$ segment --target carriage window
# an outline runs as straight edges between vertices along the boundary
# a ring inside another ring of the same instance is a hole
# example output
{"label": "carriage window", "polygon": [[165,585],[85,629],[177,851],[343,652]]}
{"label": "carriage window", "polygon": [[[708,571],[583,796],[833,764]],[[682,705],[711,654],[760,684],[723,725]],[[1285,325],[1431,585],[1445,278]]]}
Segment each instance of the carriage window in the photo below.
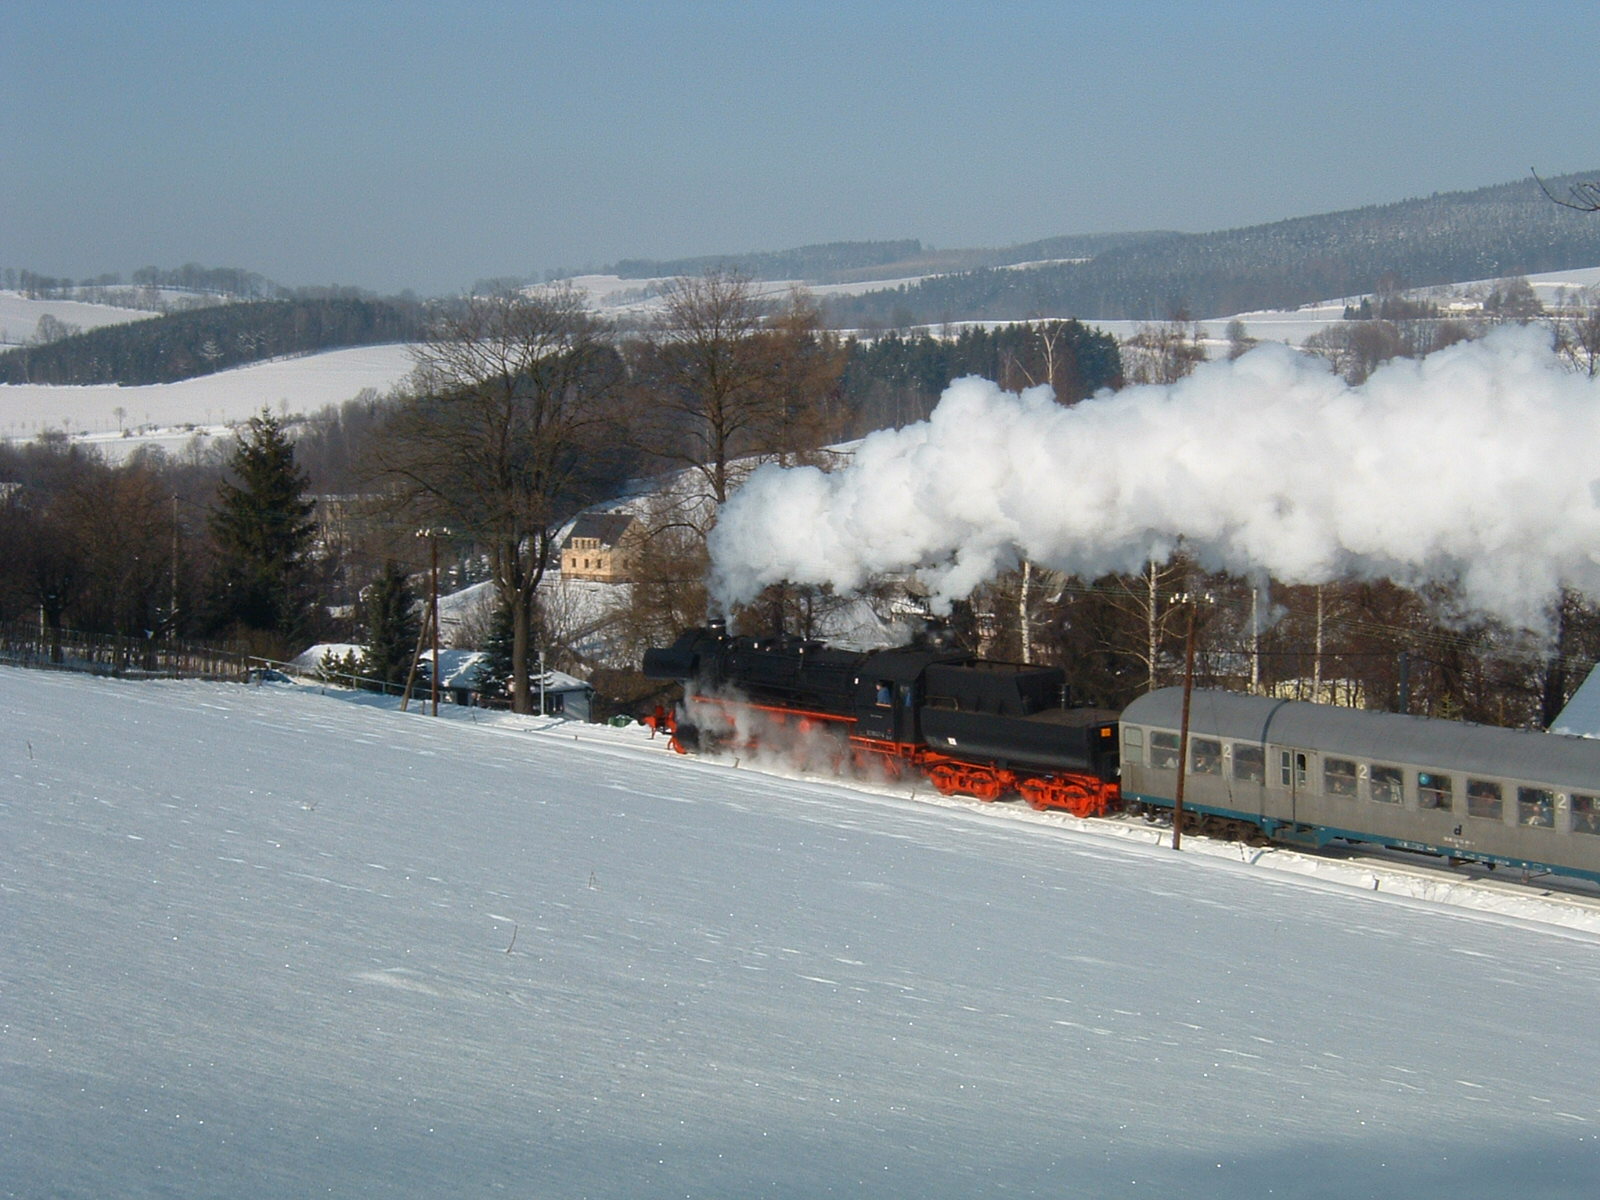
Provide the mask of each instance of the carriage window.
{"label": "carriage window", "polygon": [[1466,790],[1468,815],[1472,817],[1499,820],[1503,818],[1503,802],[1500,784],[1494,782],[1469,779]]}
{"label": "carriage window", "polygon": [[1265,763],[1264,748],[1257,746],[1235,744],[1233,748],[1233,778],[1238,781],[1264,783]]}
{"label": "carriage window", "polygon": [[1518,824],[1524,826],[1548,828],[1554,828],[1554,794],[1551,790],[1529,787],[1519,787],[1517,804]]}
{"label": "carriage window", "polygon": [[[1369,767],[1369,782],[1371,799],[1376,802],[1399,805],[1403,799],[1403,774],[1400,768],[1384,765],[1374,764]],[[1445,800],[1448,807],[1448,793]]]}
{"label": "carriage window", "polygon": [[1571,801],[1572,829],[1574,833],[1593,835],[1600,835],[1600,798],[1592,795],[1572,794]]}
{"label": "carriage window", "polygon": [[1152,732],[1149,750],[1149,765],[1154,769],[1175,770],[1179,767],[1179,739],[1177,734],[1172,733]]}
{"label": "carriage window", "polygon": [[1142,760],[1143,740],[1143,731],[1137,727],[1125,726],[1123,732],[1125,757],[1134,762]]}
{"label": "carriage window", "polygon": [[1418,796],[1419,806],[1424,809],[1432,809],[1451,810],[1453,806],[1452,795],[1452,779],[1448,776],[1424,772],[1418,772]]}
{"label": "carriage window", "polygon": [[1191,738],[1190,747],[1190,770],[1196,774],[1221,775],[1222,744],[1218,741],[1207,739]]}
{"label": "carriage window", "polygon": [[1330,795],[1352,797],[1356,794],[1357,786],[1356,765],[1353,761],[1335,758],[1326,758],[1324,762],[1324,791]]}

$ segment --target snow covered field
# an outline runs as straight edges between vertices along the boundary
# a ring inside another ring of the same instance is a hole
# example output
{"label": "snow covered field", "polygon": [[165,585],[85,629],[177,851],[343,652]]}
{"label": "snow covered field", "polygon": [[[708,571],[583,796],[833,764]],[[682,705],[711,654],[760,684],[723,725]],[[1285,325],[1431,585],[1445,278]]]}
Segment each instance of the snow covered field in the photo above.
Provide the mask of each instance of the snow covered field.
{"label": "snow covered field", "polygon": [[153,311],[90,303],[74,300],[43,300],[31,299],[16,291],[0,290],[0,349],[26,344],[36,336],[40,319],[48,315],[65,324],[88,330],[104,326],[154,318],[158,314]]}
{"label": "snow covered field", "polygon": [[[27,441],[47,429],[68,429],[112,456],[154,440],[170,450],[193,436],[192,425],[219,432],[267,408],[276,413],[309,414],[356,397],[366,387],[382,393],[402,380],[413,365],[407,345],[392,344],[347,349],[298,357],[277,359],[169,384],[130,387],[114,386],[0,385],[0,436]],[[123,428],[140,430],[137,437],[120,437]]]}
{"label": "snow covered field", "polygon": [[[198,427],[213,437],[266,408],[306,414],[351,399],[368,387],[384,392],[401,381],[413,365],[405,345],[349,349],[268,362],[172,384],[139,387],[99,386],[0,385],[0,437],[26,441],[49,429],[68,429],[115,461],[143,444],[158,444],[171,453],[182,453]],[[154,314],[67,301],[28,301],[16,293],[0,292],[0,331],[15,341],[26,340],[44,311],[85,327],[149,317]],[[1238,314],[1251,337],[1297,345],[1342,317],[1343,299],[1295,310]],[[572,280],[603,313],[653,309],[662,280],[621,280],[614,276],[583,276]],[[1574,294],[1600,285],[1600,268],[1532,276],[1529,280],[1545,304],[1568,303]],[[1214,316],[1199,323],[1213,357],[1226,353],[1227,316]],[[1087,321],[1121,339],[1139,331],[1140,321]],[[816,287],[818,295],[865,291],[910,280]],[[1493,281],[1434,289],[1442,297],[1488,290]],[[781,282],[767,285],[780,297],[790,285]],[[138,431],[135,437],[122,437],[124,428]]]}
{"label": "snow covered field", "polygon": [[585,1197],[1048,1196],[1138,1197],[1587,1196],[1600,1165],[1600,1046],[1589,1034],[1600,977],[1600,934],[1302,878],[1219,855],[1191,853],[993,808],[858,791],[674,756],[640,730],[580,728],[458,710],[441,720],[294,687],[113,682],[0,668],[0,704],[11,715],[0,750],[0,1196],[409,1195]]}

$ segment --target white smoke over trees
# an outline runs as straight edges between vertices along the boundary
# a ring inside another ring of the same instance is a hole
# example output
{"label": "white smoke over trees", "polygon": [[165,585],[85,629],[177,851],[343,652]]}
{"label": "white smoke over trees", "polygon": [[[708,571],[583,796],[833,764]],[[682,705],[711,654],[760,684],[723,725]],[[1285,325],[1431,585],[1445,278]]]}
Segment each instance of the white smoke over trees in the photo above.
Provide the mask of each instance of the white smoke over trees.
{"label": "white smoke over trees", "polygon": [[713,597],[726,610],[782,580],[854,590],[882,572],[914,571],[944,606],[1024,557],[1080,578],[1139,571],[1179,547],[1202,568],[1293,583],[1388,579],[1407,586],[1448,582],[1472,608],[1515,624],[1539,627],[1563,586],[1600,598],[1600,382],[1565,369],[1542,330],[1509,327],[1417,360],[1395,360],[1351,387],[1319,361],[1281,346],[1262,346],[1233,361],[1207,363],[1183,381],[1103,394],[1070,408],[1057,405],[1047,387],[1011,394],[978,377],[956,381],[927,421],[866,437],[844,470],[763,467],[725,506],[710,540]]}

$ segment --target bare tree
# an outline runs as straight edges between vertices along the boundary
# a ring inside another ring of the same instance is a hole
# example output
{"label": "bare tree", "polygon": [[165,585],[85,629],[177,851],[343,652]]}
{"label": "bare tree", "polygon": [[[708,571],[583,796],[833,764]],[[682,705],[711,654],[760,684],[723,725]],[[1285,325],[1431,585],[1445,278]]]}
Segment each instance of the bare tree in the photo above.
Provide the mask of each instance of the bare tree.
{"label": "bare tree", "polygon": [[1249,335],[1245,323],[1236,317],[1227,322],[1226,335],[1229,345],[1228,356],[1229,360],[1236,360],[1259,343],[1259,339]]}
{"label": "bare tree", "polygon": [[698,473],[714,506],[723,504],[751,464],[817,445],[828,433],[827,404],[842,371],[843,355],[821,327],[818,311],[803,294],[792,295],[786,306],[776,306],[761,296],[750,277],[728,269],[713,269],[700,276],[676,279],[664,289],[664,314],[635,350],[651,450]]}
{"label": "bare tree", "polygon": [[1412,347],[1396,323],[1379,319],[1340,322],[1329,326],[1306,338],[1302,348],[1308,353],[1326,359],[1337,373],[1353,386],[1363,383],[1377,367],[1394,358],[1412,356]]}
{"label": "bare tree", "polygon": [[1556,349],[1574,370],[1592,378],[1600,374],[1600,307],[1589,307],[1556,322]]}
{"label": "bare tree", "polygon": [[1181,308],[1168,321],[1142,325],[1124,345],[1124,354],[1128,383],[1170,385],[1189,375],[1207,356],[1201,341],[1199,325]]}
{"label": "bare tree", "polygon": [[1581,181],[1571,184],[1568,190],[1569,200],[1563,200],[1552,194],[1543,180],[1533,170],[1532,175],[1548,199],[1558,205],[1584,212],[1600,212],[1600,181]]}
{"label": "bare tree", "polygon": [[470,299],[457,314],[441,320],[414,352],[416,365],[406,393],[379,438],[376,466],[417,523],[480,544],[488,554],[498,599],[512,617],[513,706],[517,712],[531,711],[530,664],[536,593],[546,571],[561,522],[584,501],[588,473],[608,445],[605,435],[618,416],[621,370],[605,330],[570,286],[555,286],[532,293]]}

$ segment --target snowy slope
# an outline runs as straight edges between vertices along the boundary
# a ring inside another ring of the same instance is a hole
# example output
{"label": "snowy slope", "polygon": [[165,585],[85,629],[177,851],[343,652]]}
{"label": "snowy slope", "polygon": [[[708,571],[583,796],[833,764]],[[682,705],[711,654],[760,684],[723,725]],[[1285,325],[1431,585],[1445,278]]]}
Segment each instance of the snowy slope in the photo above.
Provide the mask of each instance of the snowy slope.
{"label": "snowy slope", "polygon": [[[68,386],[18,384],[0,386],[0,436],[26,441],[49,428],[87,434],[109,451],[128,448],[115,443],[154,439],[169,442],[185,440],[191,433],[175,429],[186,424],[217,429],[246,420],[266,407],[275,413],[308,414],[356,397],[366,387],[382,393],[403,379],[413,366],[408,347],[402,343],[346,349],[269,361],[168,384],[123,387],[116,385]],[[141,439],[119,438],[121,428],[141,429]]]}
{"label": "snowy slope", "polygon": [[1600,969],[1597,936],[1421,903],[1051,826],[677,758],[639,732],[434,719],[281,687],[122,683],[0,669],[7,723],[0,800],[0,1196],[352,1195],[589,1197],[1042,1196],[1142,1197],[1587,1195],[1600,1163],[1600,1048],[1589,1034]]}
{"label": "snowy slope", "polygon": [[89,303],[75,300],[31,299],[16,291],[0,290],[0,349],[26,344],[36,336],[38,323],[43,316],[49,315],[61,322],[84,330],[148,319],[160,315],[153,311]]}

